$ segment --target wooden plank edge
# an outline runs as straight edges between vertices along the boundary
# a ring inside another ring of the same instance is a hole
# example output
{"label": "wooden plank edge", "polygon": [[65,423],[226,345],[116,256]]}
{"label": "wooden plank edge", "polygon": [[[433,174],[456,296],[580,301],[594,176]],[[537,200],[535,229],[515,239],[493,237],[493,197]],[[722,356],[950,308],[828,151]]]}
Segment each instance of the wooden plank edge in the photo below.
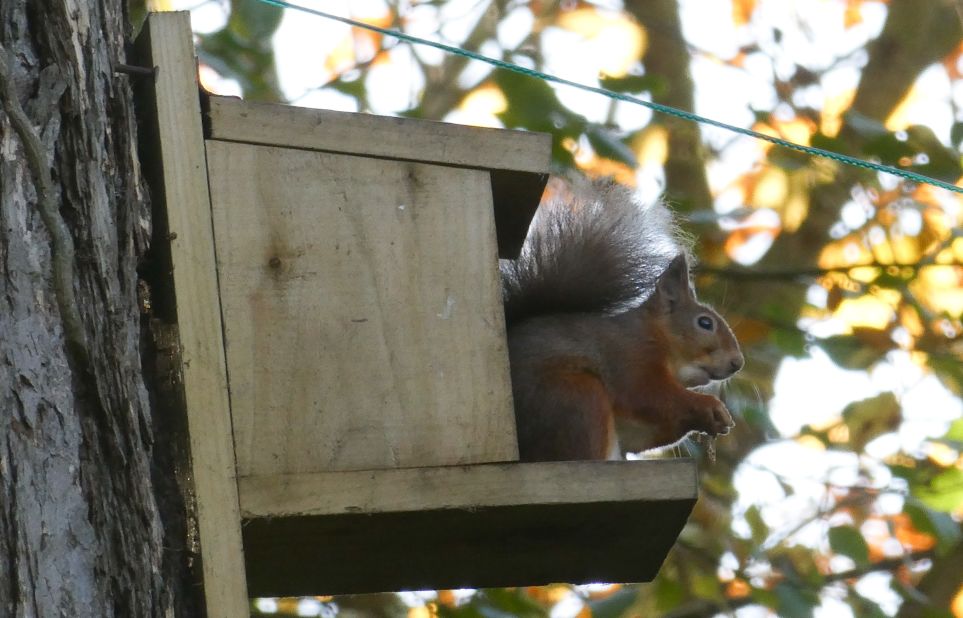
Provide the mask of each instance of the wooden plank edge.
{"label": "wooden plank edge", "polygon": [[[212,139],[388,158],[493,170],[510,170],[543,174],[550,173],[552,135],[545,133],[469,126],[443,122],[318,109],[245,101],[233,97],[209,96],[206,102],[205,124],[207,139]],[[372,139],[349,139],[351,134],[368,135]]]}
{"label": "wooden plank edge", "polygon": [[608,462],[562,462],[485,464],[458,466],[313,473],[238,478],[242,517],[249,519],[263,517],[302,516],[490,508],[527,504],[558,505],[640,500],[657,501],[694,500],[698,492],[697,464],[693,459],[679,459]]}
{"label": "wooden plank edge", "polygon": [[160,227],[169,231],[171,269],[173,273],[173,295],[184,300],[176,308],[192,466],[205,602],[208,617],[236,618],[250,613],[244,564],[233,440],[215,265],[209,195],[192,34],[188,12],[151,13],[135,45],[139,63],[158,67],[144,124],[153,141],[142,150],[152,150],[155,182],[152,187],[154,198],[167,206],[155,205],[155,216],[161,216]]}
{"label": "wooden plank edge", "polygon": [[651,502],[642,500],[570,504],[538,504],[410,512],[344,514],[320,516],[261,518],[244,521],[245,546],[251,592],[259,596],[284,596],[362,593],[424,589],[540,585],[554,583],[642,582],[653,579],[687,521],[696,499]]}
{"label": "wooden plank edge", "polygon": [[547,173],[542,174],[507,170],[492,170],[491,181],[498,250],[499,257],[503,259],[516,259],[519,255],[534,215],[538,208],[549,177]]}

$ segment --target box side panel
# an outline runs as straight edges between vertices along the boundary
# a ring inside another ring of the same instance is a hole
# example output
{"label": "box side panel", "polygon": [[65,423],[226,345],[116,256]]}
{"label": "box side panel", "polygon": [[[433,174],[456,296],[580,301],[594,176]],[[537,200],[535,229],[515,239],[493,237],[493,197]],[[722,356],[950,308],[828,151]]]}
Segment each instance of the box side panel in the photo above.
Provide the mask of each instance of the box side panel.
{"label": "box side panel", "polygon": [[239,475],[246,476],[302,472],[462,464],[517,459],[488,172],[211,140],[207,142],[219,281],[222,302]]}
{"label": "box side panel", "polygon": [[195,60],[189,12],[151,14],[137,41],[137,62],[160,68],[147,104],[140,110],[147,134],[155,138],[144,145],[144,164],[152,183],[151,188],[155,203],[155,226],[168,231],[171,286],[165,291],[174,297],[165,300],[175,306],[177,327],[190,446],[193,483],[207,617],[247,616],[248,604],[244,570],[232,432],[222,334],[214,264],[214,251]]}

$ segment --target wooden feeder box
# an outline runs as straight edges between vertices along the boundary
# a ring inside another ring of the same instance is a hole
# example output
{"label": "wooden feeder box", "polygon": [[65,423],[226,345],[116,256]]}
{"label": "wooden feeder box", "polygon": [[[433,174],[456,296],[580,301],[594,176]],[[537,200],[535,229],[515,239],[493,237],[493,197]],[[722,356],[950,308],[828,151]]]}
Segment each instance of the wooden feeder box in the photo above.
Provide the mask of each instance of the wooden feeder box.
{"label": "wooden feeder box", "polygon": [[170,297],[177,323],[208,615],[237,616],[248,612],[248,597],[585,582],[638,582],[653,578],[697,499],[696,467],[692,460],[518,463],[497,259],[516,255],[547,178],[551,143],[548,135],[253,103],[225,97],[199,97],[190,27],[187,13],[151,14],[138,43],[139,62],[158,69],[141,114],[156,210],[155,242],[169,243]]}

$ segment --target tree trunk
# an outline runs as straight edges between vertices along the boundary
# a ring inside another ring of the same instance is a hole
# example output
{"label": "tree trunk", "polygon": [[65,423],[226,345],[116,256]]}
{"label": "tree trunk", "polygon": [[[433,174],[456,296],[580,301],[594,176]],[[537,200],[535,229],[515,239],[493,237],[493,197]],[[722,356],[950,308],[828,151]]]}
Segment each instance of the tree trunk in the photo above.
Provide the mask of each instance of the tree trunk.
{"label": "tree trunk", "polygon": [[[694,111],[694,85],[689,68],[691,59],[681,27],[678,2],[674,0],[627,0],[624,9],[645,26],[649,39],[649,48],[644,58],[646,73],[664,78],[665,88],[652,94],[654,102],[690,112]],[[705,168],[705,152],[699,125],[691,121],[656,113],[653,122],[665,126],[668,132],[668,158],[665,163],[665,196],[677,211],[686,212],[711,208],[712,200]]]}
{"label": "tree trunk", "polygon": [[[7,88],[0,90],[4,113],[0,113],[0,367],[0,616],[150,616],[193,615],[196,604],[189,586],[189,552],[184,550],[184,508],[172,484],[171,443],[156,432],[142,361],[144,345],[138,301],[138,268],[150,238],[150,209],[138,165],[130,77],[113,72],[113,63],[126,62],[127,9],[125,0],[1,0],[0,5],[0,59],[8,68]],[[24,123],[14,122],[20,106],[26,114]],[[30,158],[30,143],[40,155]]]}

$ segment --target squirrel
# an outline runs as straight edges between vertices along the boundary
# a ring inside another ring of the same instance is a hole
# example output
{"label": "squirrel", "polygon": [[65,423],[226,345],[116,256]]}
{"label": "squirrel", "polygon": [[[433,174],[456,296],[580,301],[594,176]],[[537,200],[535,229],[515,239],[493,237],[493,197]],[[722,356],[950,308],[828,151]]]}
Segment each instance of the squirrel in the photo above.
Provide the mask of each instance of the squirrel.
{"label": "squirrel", "polygon": [[660,200],[644,206],[637,203],[630,190],[611,181],[595,181],[586,193],[584,186],[572,201],[551,200],[540,207],[517,260],[501,262],[511,377],[521,461],[621,459],[625,452],[638,452],[675,444],[694,431],[714,436],[726,434],[734,424],[727,407],[716,397],[689,389],[731,377],[745,362],[732,330],[718,313],[698,301],[690,280],[688,249],[670,211]]}

